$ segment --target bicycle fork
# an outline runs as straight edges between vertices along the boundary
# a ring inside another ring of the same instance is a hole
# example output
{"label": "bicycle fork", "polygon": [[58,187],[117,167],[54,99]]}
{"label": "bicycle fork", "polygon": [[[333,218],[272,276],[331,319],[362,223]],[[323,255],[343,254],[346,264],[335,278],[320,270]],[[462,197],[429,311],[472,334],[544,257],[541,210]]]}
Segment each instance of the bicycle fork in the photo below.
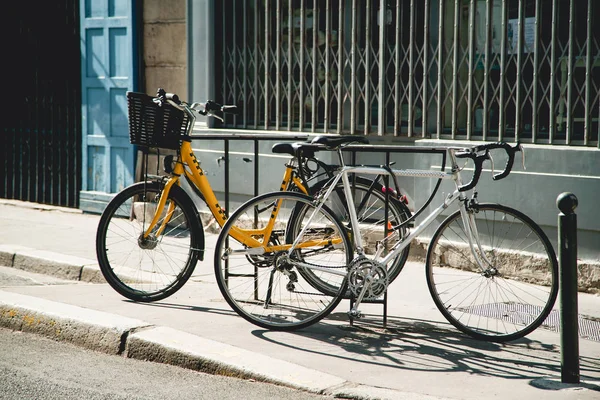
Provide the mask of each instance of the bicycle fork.
{"label": "bicycle fork", "polygon": [[[153,218],[148,227],[144,231],[140,240],[145,241],[151,237],[152,233],[162,216],[170,191],[174,184],[179,184],[179,177],[186,172],[181,162],[177,162],[174,166],[171,177],[167,181],[162,189],[160,198]],[[155,238],[159,237],[164,231],[175,211],[175,203],[171,202],[168,207],[167,211],[158,229],[154,234]]]}
{"label": "bicycle fork", "polygon": [[[171,189],[175,184],[179,185],[180,176],[187,174],[183,163],[181,160],[177,160],[174,164],[171,170],[168,171],[171,175],[167,180],[161,192],[161,195],[153,218],[149,225],[145,230],[140,240],[147,240],[152,234],[152,232],[161,218]],[[167,211],[164,215],[164,217],[160,223],[160,227],[156,231],[154,235],[156,237],[160,237],[173,216],[176,206],[174,202],[171,202],[168,207]],[[189,145],[188,142],[184,142],[184,146]]]}
{"label": "bicycle fork", "polygon": [[[468,205],[466,199],[460,209],[461,215],[466,234],[468,238],[471,253],[480,269],[482,274],[488,276],[496,276],[497,271],[492,263],[487,256],[484,250],[479,237],[479,233],[477,228],[475,215],[477,206],[474,200],[470,201],[476,205],[469,204]],[[477,194],[475,192],[473,199],[476,199]]]}
{"label": "bicycle fork", "polygon": [[[179,179],[169,179],[165,185],[164,189],[161,192],[161,196],[155,212],[154,216],[147,229],[144,231],[142,239],[147,240],[151,235],[153,230],[157,225],[162,214],[172,186]],[[157,237],[161,235],[165,229],[170,219],[174,212],[175,208],[174,202],[171,202],[168,207],[167,211],[163,220],[159,228],[154,235]]]}

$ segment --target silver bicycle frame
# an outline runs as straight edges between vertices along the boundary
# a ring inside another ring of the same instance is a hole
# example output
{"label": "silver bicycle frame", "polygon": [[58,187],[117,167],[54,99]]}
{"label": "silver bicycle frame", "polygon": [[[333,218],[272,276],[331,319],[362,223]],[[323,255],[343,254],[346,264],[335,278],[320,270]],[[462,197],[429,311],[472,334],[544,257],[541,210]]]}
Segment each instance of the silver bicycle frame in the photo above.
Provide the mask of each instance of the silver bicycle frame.
{"label": "silver bicycle frame", "polygon": [[[466,201],[466,194],[457,190],[463,184],[455,155],[458,148],[448,148],[452,167],[451,172],[406,169],[402,170],[391,170],[395,176],[443,179],[454,179],[455,187],[453,193],[447,195],[442,204],[434,210],[418,225],[412,231],[407,237],[395,243],[390,252],[384,258],[375,260],[384,265],[388,264],[418,236],[446,209],[457,200]],[[324,195],[319,197],[316,208],[306,225],[298,235],[288,253],[290,256],[308,228],[313,217],[322,207],[333,191],[340,179],[342,180],[348,211],[350,218],[352,230],[356,232],[359,228],[358,217],[355,210],[350,181],[349,174],[381,175],[389,175],[389,170],[382,167],[356,166],[347,166],[343,164],[343,157],[341,157],[341,150],[338,150],[342,167],[329,184],[328,188]],[[472,253],[482,272],[486,269],[484,264],[491,265],[485,254],[480,243],[473,215],[467,212],[466,206],[459,208]],[[306,268],[324,271],[336,275],[345,275],[346,271],[342,272],[307,264],[300,262],[292,262]],[[365,255],[361,235],[352,235],[356,250],[359,255]],[[475,251],[477,246],[479,254]]]}

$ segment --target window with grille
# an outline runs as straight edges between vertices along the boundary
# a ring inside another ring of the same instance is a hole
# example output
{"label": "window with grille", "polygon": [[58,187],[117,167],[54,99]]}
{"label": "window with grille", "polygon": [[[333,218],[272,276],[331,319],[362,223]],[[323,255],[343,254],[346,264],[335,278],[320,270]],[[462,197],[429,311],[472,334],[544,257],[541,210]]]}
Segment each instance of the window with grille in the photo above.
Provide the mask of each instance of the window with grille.
{"label": "window with grille", "polygon": [[314,132],[371,134],[418,138],[423,137],[480,140],[520,140],[524,142],[597,145],[600,126],[600,27],[591,23],[594,13],[598,14],[600,5],[591,0],[546,1],[540,0],[379,0],[269,0],[247,1],[226,0],[216,2],[215,36],[220,41],[215,59],[219,94],[223,102],[239,104],[242,114],[225,121],[230,128]]}

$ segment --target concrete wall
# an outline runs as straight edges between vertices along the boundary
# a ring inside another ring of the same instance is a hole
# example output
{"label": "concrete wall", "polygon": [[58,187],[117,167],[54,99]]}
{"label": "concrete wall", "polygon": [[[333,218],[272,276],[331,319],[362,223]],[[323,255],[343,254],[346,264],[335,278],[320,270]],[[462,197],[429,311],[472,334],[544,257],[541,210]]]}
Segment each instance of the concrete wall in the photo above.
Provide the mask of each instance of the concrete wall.
{"label": "concrete wall", "polygon": [[141,90],[153,95],[160,86],[169,92],[176,93],[183,99],[188,99],[187,62],[187,28],[186,24],[187,0],[171,0],[167,1],[151,0],[144,0],[143,7],[143,57],[145,72],[145,83]]}

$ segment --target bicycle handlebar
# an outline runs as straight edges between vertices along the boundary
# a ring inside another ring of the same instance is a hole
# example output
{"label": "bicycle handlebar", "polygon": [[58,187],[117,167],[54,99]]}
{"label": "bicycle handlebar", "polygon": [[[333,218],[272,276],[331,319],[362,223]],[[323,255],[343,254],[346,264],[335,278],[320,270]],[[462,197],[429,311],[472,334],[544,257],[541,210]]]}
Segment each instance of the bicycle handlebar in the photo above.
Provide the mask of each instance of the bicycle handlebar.
{"label": "bicycle handlebar", "polygon": [[[497,142],[480,145],[460,151],[456,152],[455,155],[458,158],[469,158],[474,161],[475,167],[473,176],[470,182],[457,188],[460,191],[466,191],[471,189],[476,186],[480,177],[484,161],[492,159],[490,155],[490,150],[499,149],[503,149],[507,153],[508,159],[503,171],[497,174],[492,175],[492,180],[499,180],[505,178],[511,172],[514,161],[515,153],[522,150],[521,144],[517,142],[516,146],[512,146],[508,143],[504,142]],[[493,168],[493,160],[492,162],[492,170]]]}
{"label": "bicycle handlebar", "polygon": [[204,103],[194,103],[190,105],[180,100],[177,94],[171,93],[167,93],[164,89],[160,88],[157,91],[157,97],[155,100],[159,105],[166,101],[171,103],[173,103],[181,108],[181,106],[186,106],[193,110],[195,110],[203,116],[211,116],[223,121],[222,117],[215,114],[216,112],[236,114],[237,112],[237,105],[222,105],[211,100],[208,100]]}
{"label": "bicycle handlebar", "polygon": [[171,93],[167,93],[164,89],[160,88],[157,91],[157,98],[162,102],[169,100],[173,102],[178,105],[182,104],[177,94]]}

